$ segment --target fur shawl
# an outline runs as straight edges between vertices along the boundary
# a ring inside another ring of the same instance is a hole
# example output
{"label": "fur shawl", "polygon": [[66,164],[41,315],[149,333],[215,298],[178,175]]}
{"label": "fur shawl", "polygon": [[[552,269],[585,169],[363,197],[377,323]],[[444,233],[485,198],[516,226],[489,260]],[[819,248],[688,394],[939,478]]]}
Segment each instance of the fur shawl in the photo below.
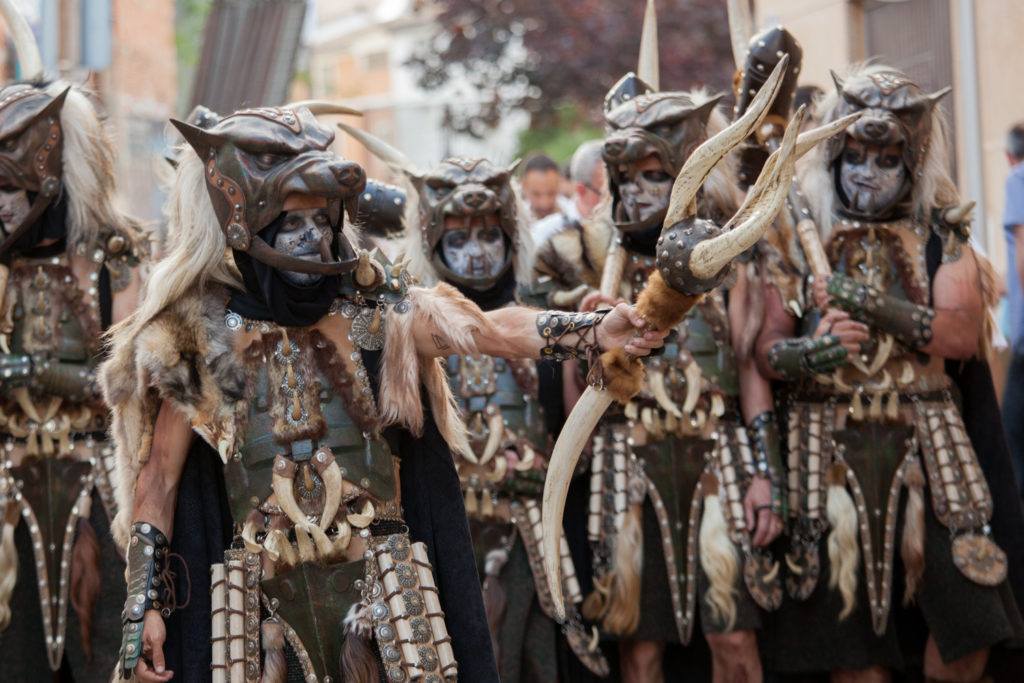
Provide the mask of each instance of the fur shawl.
{"label": "fur shawl", "polygon": [[[112,530],[117,541],[125,548],[132,520],[137,477],[150,455],[157,413],[162,401],[168,401],[189,420],[194,430],[225,460],[237,450],[236,425],[244,424],[247,411],[245,372],[234,345],[235,333],[224,325],[226,291],[218,287],[204,294],[194,290],[164,309],[130,338],[114,335],[109,356],[100,369],[101,385],[112,414],[110,431],[116,454],[115,488],[118,511]],[[450,286],[442,284],[432,289],[414,288],[408,293],[409,309],[401,314],[393,306],[385,317],[386,336],[379,369],[380,385],[378,404],[382,427],[396,424],[419,436],[425,422],[420,386],[426,388],[430,410],[449,446],[461,452],[469,448],[464,427],[453,400],[441,359],[420,357],[415,348],[414,326],[427,323],[444,335],[452,353],[477,353],[474,333],[494,334],[493,327],[479,309]]]}

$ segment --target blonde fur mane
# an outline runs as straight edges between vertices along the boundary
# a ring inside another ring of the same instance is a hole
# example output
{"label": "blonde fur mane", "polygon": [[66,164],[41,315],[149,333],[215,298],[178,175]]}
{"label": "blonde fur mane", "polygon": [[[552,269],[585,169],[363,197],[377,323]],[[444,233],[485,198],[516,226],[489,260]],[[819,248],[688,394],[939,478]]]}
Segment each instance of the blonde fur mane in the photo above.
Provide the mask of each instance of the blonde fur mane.
{"label": "blonde fur mane", "polygon": [[[68,249],[79,249],[89,252],[96,248],[101,232],[112,227],[130,239],[138,239],[134,221],[117,208],[115,198],[116,188],[114,166],[114,152],[111,142],[95,109],[84,91],[77,87],[71,86],[59,115],[63,137],[62,182],[68,196]],[[47,95],[55,97],[69,87],[66,82],[56,81],[43,88]]]}

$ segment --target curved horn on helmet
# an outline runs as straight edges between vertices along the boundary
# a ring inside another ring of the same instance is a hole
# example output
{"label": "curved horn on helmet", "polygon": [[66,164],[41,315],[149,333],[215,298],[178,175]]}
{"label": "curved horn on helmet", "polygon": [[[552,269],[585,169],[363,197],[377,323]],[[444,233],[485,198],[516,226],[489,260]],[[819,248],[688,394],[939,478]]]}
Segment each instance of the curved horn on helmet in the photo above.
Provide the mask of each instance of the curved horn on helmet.
{"label": "curved horn on helmet", "polygon": [[419,172],[415,165],[408,157],[398,150],[372,134],[349,125],[343,122],[338,122],[338,127],[360,142],[373,154],[392,167],[411,176],[416,176]]}
{"label": "curved horn on helmet", "polygon": [[857,112],[797,136],[806,116],[807,107],[803,105],[789,122],[781,146],[767,160],[754,186],[750,189],[744,202],[730,221],[724,226],[722,235],[703,241],[694,247],[689,266],[695,277],[709,278],[715,275],[737,255],[756,243],[781,208],[790,188],[796,161],[821,141],[843,131],[863,113]]}
{"label": "curved horn on helmet", "polygon": [[657,17],[654,0],[647,0],[644,16],[637,67],[637,76],[649,85],[656,91],[660,90],[660,77],[659,54],[657,27]]}
{"label": "curved horn on helmet", "polygon": [[44,70],[41,55],[33,33],[26,19],[15,6],[12,0],[1,0],[0,5],[0,11],[11,35],[17,56],[21,66],[22,80],[31,81],[41,80],[44,74]]}
{"label": "curved horn on helmet", "polygon": [[743,69],[750,40],[754,34],[753,22],[750,10],[749,0],[727,0],[727,7],[731,44],[735,64],[738,71]]}
{"label": "curved horn on helmet", "polygon": [[283,105],[283,108],[293,110],[302,107],[306,107],[314,116],[335,114],[344,115],[362,116],[363,112],[339,104],[323,100],[314,100],[303,100]]}
{"label": "curved horn on helmet", "polygon": [[788,56],[783,56],[744,114],[719,133],[706,141],[692,153],[680,171],[673,185],[670,202],[663,225],[674,225],[696,214],[695,196],[701,186],[721,159],[757,129],[763,120],[780,86],[788,64]]}

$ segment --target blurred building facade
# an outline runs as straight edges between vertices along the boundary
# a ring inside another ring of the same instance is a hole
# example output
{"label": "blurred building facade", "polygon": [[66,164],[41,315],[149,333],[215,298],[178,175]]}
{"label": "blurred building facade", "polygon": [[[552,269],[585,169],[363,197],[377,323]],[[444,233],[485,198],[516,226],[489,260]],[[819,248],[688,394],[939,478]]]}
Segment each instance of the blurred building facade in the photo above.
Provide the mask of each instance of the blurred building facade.
{"label": "blurred building facade", "polygon": [[[479,92],[455,82],[441,89],[428,91],[417,85],[416,72],[405,63],[435,35],[434,4],[408,0],[311,0],[306,19],[304,71],[293,87],[293,98],[311,97],[339,102],[363,112],[363,116],[345,118],[351,124],[367,130],[400,150],[421,168],[431,167],[447,156],[484,156],[498,163],[511,163],[518,147],[518,133],[530,123],[526,113],[505,117],[498,126],[480,138],[454,133],[444,125],[446,107],[474,106],[479,100]],[[358,144],[338,131],[337,152],[364,165],[371,177],[389,179],[389,170]]]}
{"label": "blurred building facade", "polygon": [[[39,43],[47,76],[85,85],[91,91],[98,109],[106,118],[108,130],[117,147],[116,163],[119,193],[124,207],[144,221],[158,221],[163,196],[156,178],[154,160],[165,147],[164,131],[167,119],[173,115],[177,94],[177,67],[174,30],[174,0],[15,0],[29,22]],[[9,78],[16,76],[15,60],[4,29],[5,47],[2,57],[3,73]]]}
{"label": "blurred building facade", "polygon": [[1001,222],[1005,177],[1008,171],[1004,150],[1005,134],[1012,124],[1024,120],[1024,89],[1018,86],[1024,60],[1024,3],[1012,0],[752,0],[758,27],[783,24],[800,40],[805,53],[801,84],[833,89],[829,68],[840,71],[845,65],[873,57],[903,70],[930,92],[949,85],[954,91],[940,104],[953,125],[955,171],[962,198],[976,201],[974,236],[986,250],[1000,274],[1007,269]]}

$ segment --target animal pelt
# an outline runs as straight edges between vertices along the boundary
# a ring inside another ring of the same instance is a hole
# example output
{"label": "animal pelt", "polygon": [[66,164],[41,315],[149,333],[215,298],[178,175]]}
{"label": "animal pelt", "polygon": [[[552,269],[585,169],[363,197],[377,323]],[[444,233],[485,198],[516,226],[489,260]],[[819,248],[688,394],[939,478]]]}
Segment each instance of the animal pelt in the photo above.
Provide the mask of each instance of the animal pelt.
{"label": "animal pelt", "polygon": [[571,289],[581,284],[587,284],[595,289],[599,287],[608,250],[615,232],[610,217],[610,197],[603,200],[595,210],[592,217],[579,223],[568,223],[536,246],[534,268],[538,276],[550,277],[562,289]]}
{"label": "animal pelt", "polygon": [[[246,416],[247,374],[234,346],[234,333],[224,325],[226,290],[211,286],[205,295],[193,290],[170,304],[133,335],[114,336],[110,356],[99,370],[105,398],[112,411],[111,430],[117,458],[116,491],[119,512],[112,528],[116,541],[127,543],[138,474],[150,455],[155,420],[162,401],[166,401],[187,418],[196,432],[227,461],[235,447],[236,435],[242,432]],[[469,448],[464,426],[454,402],[440,359],[419,357],[415,349],[413,325],[428,325],[442,332],[453,353],[476,353],[473,332],[497,333],[478,308],[450,286],[442,284],[432,289],[413,288],[409,293],[410,311],[403,313],[391,312],[386,318],[386,335],[381,364],[379,406],[382,426],[397,424],[421,434],[424,420],[420,384],[426,388],[431,412],[449,446],[463,451]]]}
{"label": "animal pelt", "polygon": [[479,308],[450,285],[440,283],[431,289],[413,288],[409,294],[411,309],[405,313],[393,313],[387,317],[387,330],[383,352],[379,404],[384,424],[401,424],[417,435],[422,432],[424,418],[420,390],[420,382],[427,389],[431,412],[445,441],[458,452],[472,454],[466,433],[466,427],[455,404],[441,358],[422,357],[415,351],[414,326],[425,326],[443,333],[445,338],[438,340],[447,346],[446,351],[452,354],[478,354],[473,334],[480,332],[497,336],[497,332]]}
{"label": "animal pelt", "polygon": [[226,290],[214,287],[206,295],[199,295],[195,290],[177,300],[152,319],[131,338],[113,337],[110,355],[100,368],[100,383],[112,416],[110,430],[116,453],[115,492],[119,510],[111,529],[115,540],[125,548],[132,519],[137,476],[150,455],[155,421],[161,402],[165,400],[190,421],[197,433],[226,458],[234,437],[235,424],[246,387],[244,370],[235,357],[232,332],[223,323]]}

